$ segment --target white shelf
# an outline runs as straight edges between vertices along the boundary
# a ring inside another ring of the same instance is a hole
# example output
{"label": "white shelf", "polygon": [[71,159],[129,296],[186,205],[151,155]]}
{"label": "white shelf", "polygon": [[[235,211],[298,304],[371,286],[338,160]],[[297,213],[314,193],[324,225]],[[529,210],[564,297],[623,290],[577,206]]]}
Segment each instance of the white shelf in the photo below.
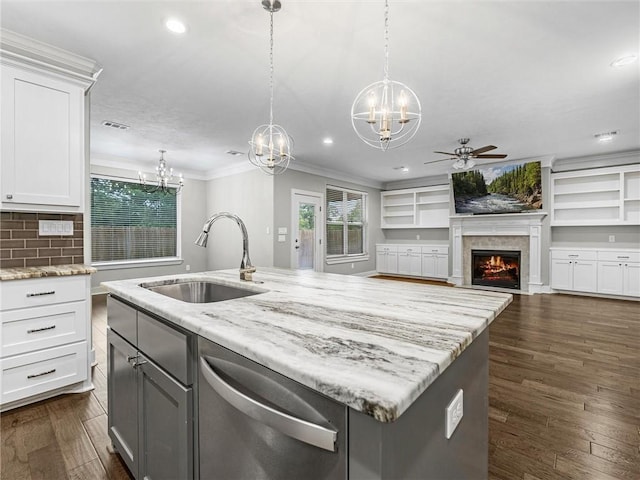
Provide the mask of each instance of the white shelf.
{"label": "white shelf", "polygon": [[584,170],[573,172],[552,173],[551,178],[551,226],[626,225],[640,225],[640,165],[626,165],[621,166]]}
{"label": "white shelf", "polygon": [[449,184],[382,192],[381,193],[381,228],[448,228],[449,224],[450,207],[449,202],[450,195]]}

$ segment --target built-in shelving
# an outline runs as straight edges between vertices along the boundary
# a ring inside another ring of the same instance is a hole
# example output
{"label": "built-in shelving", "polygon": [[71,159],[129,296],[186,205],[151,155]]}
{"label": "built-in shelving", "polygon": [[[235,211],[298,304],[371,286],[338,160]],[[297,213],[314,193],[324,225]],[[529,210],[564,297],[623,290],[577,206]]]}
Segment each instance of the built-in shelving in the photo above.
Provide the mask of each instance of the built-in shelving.
{"label": "built-in shelving", "polygon": [[450,211],[449,202],[449,184],[426,187],[381,192],[381,228],[448,228]]}
{"label": "built-in shelving", "polygon": [[590,225],[635,225],[640,224],[640,166],[636,165],[621,166],[551,174],[551,226]]}

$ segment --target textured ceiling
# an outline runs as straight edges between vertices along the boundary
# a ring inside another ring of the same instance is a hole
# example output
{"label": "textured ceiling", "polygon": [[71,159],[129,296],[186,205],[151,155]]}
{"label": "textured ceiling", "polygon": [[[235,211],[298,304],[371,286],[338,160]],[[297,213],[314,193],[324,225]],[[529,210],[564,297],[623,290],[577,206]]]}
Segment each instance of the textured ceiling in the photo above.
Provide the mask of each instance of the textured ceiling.
{"label": "textured ceiling", "polygon": [[[631,52],[637,54],[640,41],[640,1],[390,1],[390,76],[414,89],[422,102],[423,122],[414,141],[396,150],[381,152],[363,144],[352,130],[349,114],[353,99],[364,86],[383,78],[383,1],[306,1],[284,0],[281,12],[275,14],[275,119],[294,139],[295,162],[382,182],[447,173],[451,161],[425,166],[424,162],[441,158],[434,150],[452,151],[459,137],[470,137],[473,148],[492,143],[511,160],[547,157],[562,158],[640,149],[640,64],[619,68],[609,66],[616,57]],[[246,156],[229,156],[227,150],[247,151],[247,141],[255,127],[268,121],[268,50],[269,17],[258,0],[180,1],[2,1],[1,25],[6,28],[99,61],[105,69],[92,91],[91,158],[154,166],[159,148],[165,148],[170,166],[204,175],[248,163]],[[181,37],[167,31],[162,23],[168,16],[180,17],[189,28]],[[614,142],[603,145],[594,140],[595,132],[619,130]],[[130,131],[119,131],[101,126],[103,119],[131,125]],[[392,169],[401,164],[411,169],[407,174]],[[334,138],[333,146],[321,143],[325,135]]]}

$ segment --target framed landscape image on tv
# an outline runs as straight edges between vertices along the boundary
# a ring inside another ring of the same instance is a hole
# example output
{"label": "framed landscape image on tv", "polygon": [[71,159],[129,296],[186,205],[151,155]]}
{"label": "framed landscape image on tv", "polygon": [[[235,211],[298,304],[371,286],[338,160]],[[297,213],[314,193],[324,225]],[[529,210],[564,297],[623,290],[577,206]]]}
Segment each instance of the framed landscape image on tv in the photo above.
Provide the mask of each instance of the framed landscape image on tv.
{"label": "framed landscape image on tv", "polygon": [[501,166],[488,166],[462,172],[452,173],[452,180],[456,214],[489,214],[512,213],[542,209],[542,199],[541,163],[537,161]]}

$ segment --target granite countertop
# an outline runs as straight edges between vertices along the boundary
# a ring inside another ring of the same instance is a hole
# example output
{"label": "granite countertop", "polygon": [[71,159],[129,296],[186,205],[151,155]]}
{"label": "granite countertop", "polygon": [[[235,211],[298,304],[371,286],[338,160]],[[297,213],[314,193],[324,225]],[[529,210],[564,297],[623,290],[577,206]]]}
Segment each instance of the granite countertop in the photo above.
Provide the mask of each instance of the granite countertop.
{"label": "granite countertop", "polygon": [[82,264],[69,264],[65,265],[49,266],[14,268],[4,268],[0,269],[0,281],[17,280],[44,277],[61,276],[78,275],[91,274],[97,271],[94,267]]}
{"label": "granite countertop", "polygon": [[[396,420],[491,322],[513,300],[510,294],[323,273],[267,268],[259,268],[253,279],[264,283],[240,282],[238,269],[182,275],[106,282],[102,284],[109,292],[282,374],[382,422]],[[186,303],[150,291],[138,285],[174,283],[178,280],[208,280],[267,293],[227,301],[205,304]]]}

